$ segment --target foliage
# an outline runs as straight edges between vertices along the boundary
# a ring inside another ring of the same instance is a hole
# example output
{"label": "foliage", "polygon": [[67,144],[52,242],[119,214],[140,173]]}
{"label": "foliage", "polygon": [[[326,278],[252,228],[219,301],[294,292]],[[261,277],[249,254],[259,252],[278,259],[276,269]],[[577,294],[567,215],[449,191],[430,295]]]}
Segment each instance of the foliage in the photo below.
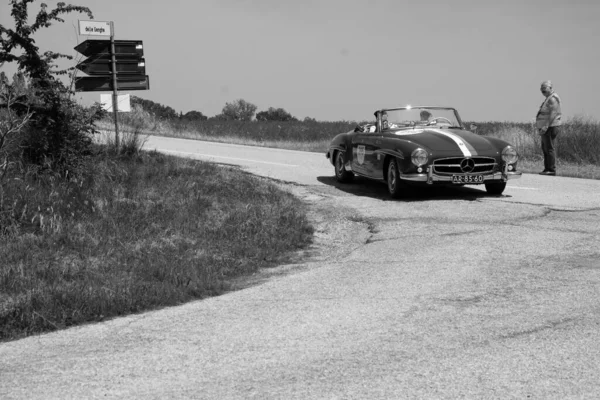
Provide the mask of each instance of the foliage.
{"label": "foliage", "polygon": [[200,121],[207,120],[208,118],[200,112],[198,111],[190,111],[180,116],[180,119],[186,121]]}
{"label": "foliage", "polygon": [[146,111],[150,113],[154,116],[160,119],[168,120],[175,119],[179,118],[179,114],[172,108],[152,101],[135,96],[131,96],[131,102],[132,106],[139,105]]}
{"label": "foliage", "polygon": [[268,110],[260,112],[256,114],[256,121],[290,121],[297,120],[293,116],[282,108],[278,108],[270,107]]}
{"label": "foliage", "polygon": [[354,129],[356,122],[345,121],[323,122],[305,122],[296,120],[286,121],[253,121],[249,123],[245,121],[211,118],[205,121],[197,121],[193,123],[183,123],[175,120],[170,123],[171,129],[160,133],[164,135],[180,136],[184,134],[189,137],[201,137],[205,140],[220,140],[224,138],[230,138],[237,137],[242,139],[261,143],[275,141],[289,141],[297,143],[317,141],[328,141],[341,132],[347,132]]}
{"label": "foliage", "polygon": [[[72,12],[85,13],[92,20],[93,16],[89,8],[72,5],[66,5],[62,2],[57,3],[57,7],[48,13],[46,3],[41,3],[41,9],[37,15],[33,24],[28,25],[28,4],[35,0],[10,0],[8,4],[12,5],[11,14],[15,21],[15,30],[9,29],[0,24],[0,65],[6,62],[17,62],[19,70],[23,71],[43,90],[52,88],[58,82],[52,78],[54,74],[66,74],[67,70],[52,71],[56,67],[55,61],[60,58],[72,59],[72,56],[48,51],[41,55],[32,36],[40,29],[50,27],[53,21],[64,22],[60,15]],[[17,55],[12,53],[20,47],[23,54]]]}
{"label": "foliage", "polygon": [[[146,131],[151,130],[156,128],[156,118],[147,111],[141,105],[133,105],[131,112],[122,112],[119,118],[119,124],[123,126],[120,130],[121,136],[121,144],[119,150],[119,154],[129,156],[138,155],[141,151],[146,140],[143,134]],[[107,144],[112,147],[114,139],[112,136],[107,137]]]}
{"label": "foliage", "polygon": [[25,161],[59,172],[62,176],[77,175],[85,172],[80,168],[84,165],[84,160],[89,154],[92,141],[92,135],[97,132],[95,122],[101,119],[105,112],[98,103],[88,108],[78,104],[70,98],[64,98],[47,107],[39,108],[25,132],[23,145],[24,149],[23,155]]}
{"label": "foliage", "polygon": [[[0,25],[0,64],[6,62],[16,62],[20,71],[24,74],[31,88],[31,94],[27,100],[27,107],[33,114],[28,124],[23,127],[24,139],[22,144],[25,149],[23,153],[24,161],[57,171],[63,176],[77,174],[89,149],[91,141],[90,135],[95,132],[95,122],[103,116],[103,112],[99,106],[87,108],[78,105],[72,98],[72,92],[55,76],[66,74],[70,70],[56,70],[56,60],[61,58],[72,59],[70,56],[48,51],[41,55],[32,36],[40,29],[50,27],[53,21],[64,22],[60,15],[72,12],[84,13],[93,18],[91,11],[86,7],[70,5],[60,2],[55,9],[48,12],[46,4],[42,4],[33,24],[28,24],[28,5],[34,0],[10,0],[11,14],[15,21],[15,30]],[[20,50],[21,54],[14,54]]]}
{"label": "foliage", "polygon": [[238,99],[230,103],[226,103],[222,110],[222,112],[217,119],[231,120],[238,121],[251,121],[257,108],[257,106],[242,99]]}
{"label": "foliage", "polygon": [[21,132],[31,118],[33,114],[29,109],[27,98],[28,98],[28,92],[25,80],[22,74],[15,74],[13,78],[13,84],[11,84],[3,71],[0,75],[0,213],[4,212],[4,196],[5,182],[9,169],[19,160],[21,144]]}

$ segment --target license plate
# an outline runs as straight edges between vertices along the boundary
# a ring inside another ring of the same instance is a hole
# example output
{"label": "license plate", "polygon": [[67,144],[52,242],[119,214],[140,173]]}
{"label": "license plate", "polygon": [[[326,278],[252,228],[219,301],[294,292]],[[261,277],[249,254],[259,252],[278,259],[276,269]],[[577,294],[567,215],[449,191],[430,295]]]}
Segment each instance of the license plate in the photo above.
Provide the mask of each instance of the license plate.
{"label": "license plate", "polygon": [[483,175],[453,175],[452,178],[452,182],[456,184],[478,184],[483,183],[484,179],[483,180]]}

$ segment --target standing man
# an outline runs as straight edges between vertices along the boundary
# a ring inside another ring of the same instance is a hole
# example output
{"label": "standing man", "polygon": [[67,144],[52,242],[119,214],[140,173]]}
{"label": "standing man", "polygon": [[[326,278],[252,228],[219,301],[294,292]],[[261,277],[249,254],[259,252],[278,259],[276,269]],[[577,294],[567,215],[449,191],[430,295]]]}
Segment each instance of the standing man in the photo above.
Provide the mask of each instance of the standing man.
{"label": "standing man", "polygon": [[561,99],[553,89],[551,81],[543,81],[540,89],[542,93],[546,98],[540,107],[536,117],[536,126],[541,137],[541,145],[544,158],[544,169],[539,175],[556,175],[555,139],[559,133],[561,124]]}

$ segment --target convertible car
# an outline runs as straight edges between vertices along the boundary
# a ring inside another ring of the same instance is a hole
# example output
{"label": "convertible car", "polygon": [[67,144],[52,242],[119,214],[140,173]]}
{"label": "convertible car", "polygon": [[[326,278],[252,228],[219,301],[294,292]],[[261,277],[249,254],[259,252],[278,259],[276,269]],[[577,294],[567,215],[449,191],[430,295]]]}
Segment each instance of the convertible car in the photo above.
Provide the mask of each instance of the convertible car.
{"label": "convertible car", "polygon": [[390,195],[395,198],[402,197],[410,185],[484,185],[488,194],[501,195],[505,189],[508,179],[521,178],[521,172],[517,171],[518,153],[510,144],[497,138],[481,136],[465,129],[456,109],[445,107],[409,107],[384,109],[375,112],[375,123],[357,126],[353,131],[339,134],[333,138],[326,155],[334,166],[337,181],[346,183],[352,181],[355,174],[386,183]]}

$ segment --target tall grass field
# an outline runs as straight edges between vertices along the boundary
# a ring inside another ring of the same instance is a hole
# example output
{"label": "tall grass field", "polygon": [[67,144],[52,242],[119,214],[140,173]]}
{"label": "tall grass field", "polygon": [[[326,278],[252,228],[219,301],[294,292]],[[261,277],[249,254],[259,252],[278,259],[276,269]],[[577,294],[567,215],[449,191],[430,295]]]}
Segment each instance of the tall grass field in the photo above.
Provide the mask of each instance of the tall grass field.
{"label": "tall grass field", "polygon": [[[121,122],[125,131],[184,138],[317,152],[326,152],[328,144],[336,134],[352,130],[357,125],[365,122],[347,121],[328,122],[320,121],[222,121],[212,119],[201,121],[162,121],[137,107],[132,113],[121,114]],[[560,175],[587,178],[600,179],[600,122],[581,115],[565,120],[556,142],[557,161]],[[515,146],[520,156],[520,169],[525,172],[540,172],[543,166],[540,137],[533,124],[513,122],[468,122],[463,125],[477,124],[477,134],[501,138]],[[100,125],[101,129],[109,130],[114,128],[112,120],[104,120]]]}

